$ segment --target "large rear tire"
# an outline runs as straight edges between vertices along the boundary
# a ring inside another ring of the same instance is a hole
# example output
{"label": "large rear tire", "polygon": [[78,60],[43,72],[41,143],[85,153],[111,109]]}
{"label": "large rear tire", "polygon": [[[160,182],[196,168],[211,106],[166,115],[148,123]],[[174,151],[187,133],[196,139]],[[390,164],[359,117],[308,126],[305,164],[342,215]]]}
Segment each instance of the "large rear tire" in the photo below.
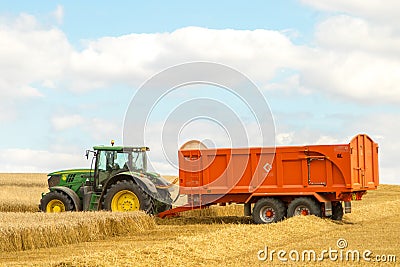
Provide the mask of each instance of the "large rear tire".
{"label": "large rear tire", "polygon": [[295,199],[288,205],[287,217],[291,217],[299,215],[314,215],[319,217],[323,216],[322,215],[321,205],[318,202],[311,198],[307,197],[299,197]]}
{"label": "large rear tire", "polygon": [[158,189],[159,199],[155,199],[154,202],[154,214],[157,214],[170,209],[172,208],[172,200],[170,192],[166,189]]}
{"label": "large rear tire", "polygon": [[40,207],[43,212],[55,213],[68,211],[72,211],[74,210],[74,206],[72,200],[65,193],[58,191],[52,191],[43,196],[43,197],[40,202]]}
{"label": "large rear tire", "polygon": [[252,216],[253,216],[253,221],[258,224],[263,224],[272,223],[280,221],[284,218],[286,212],[286,208],[284,203],[278,199],[272,198],[262,198],[255,203]]}
{"label": "large rear tire", "polygon": [[151,213],[152,207],[152,202],[150,196],[145,193],[139,186],[132,181],[122,180],[123,181],[118,181],[109,188],[107,190],[104,196],[103,208],[106,210],[124,212],[129,211],[133,211],[142,210],[148,213]]}

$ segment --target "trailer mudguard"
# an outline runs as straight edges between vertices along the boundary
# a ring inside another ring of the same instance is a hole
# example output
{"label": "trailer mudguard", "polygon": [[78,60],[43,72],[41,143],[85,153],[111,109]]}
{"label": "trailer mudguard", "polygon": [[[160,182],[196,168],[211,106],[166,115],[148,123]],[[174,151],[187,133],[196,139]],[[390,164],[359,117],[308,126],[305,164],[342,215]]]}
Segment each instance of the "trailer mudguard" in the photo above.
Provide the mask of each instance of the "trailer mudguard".
{"label": "trailer mudguard", "polygon": [[72,200],[76,211],[78,211],[82,210],[82,203],[79,197],[76,192],[75,192],[71,189],[67,187],[60,186],[56,186],[49,189],[52,191],[60,191],[68,195]]}

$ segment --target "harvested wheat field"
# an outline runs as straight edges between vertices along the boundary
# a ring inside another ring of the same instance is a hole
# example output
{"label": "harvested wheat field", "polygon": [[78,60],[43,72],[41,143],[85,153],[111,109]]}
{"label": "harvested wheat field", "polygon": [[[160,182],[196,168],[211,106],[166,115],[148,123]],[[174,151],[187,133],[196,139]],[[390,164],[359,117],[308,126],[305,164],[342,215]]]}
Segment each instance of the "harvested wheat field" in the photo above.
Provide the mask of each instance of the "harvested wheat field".
{"label": "harvested wheat field", "polygon": [[[165,219],[152,218],[142,213],[121,214],[102,212],[90,212],[55,214],[36,213],[32,210],[20,208],[22,212],[0,212],[0,266],[199,266],[269,266],[273,265],[364,266],[380,266],[384,260],[387,266],[396,266],[400,261],[400,186],[388,185],[381,185],[378,190],[369,192],[362,201],[353,202],[353,213],[345,215],[342,223],[310,216],[290,218],[279,223],[267,225],[253,225],[249,218],[241,216],[243,207],[239,205],[232,205],[225,207],[214,207],[201,211],[189,211],[179,218]],[[13,210],[12,205],[20,203],[19,197],[24,198],[23,202],[34,207],[39,202],[40,194],[28,194],[32,188],[36,191],[43,186],[45,191],[46,175],[41,175],[31,188],[22,183],[12,185],[0,174],[1,207],[7,207],[3,202],[10,206],[1,210]],[[18,195],[8,192],[9,187],[19,191]],[[366,262],[362,257],[365,252],[368,257]],[[312,251],[316,253],[314,262]],[[357,262],[357,252],[361,259]],[[331,256],[325,251],[331,251]]]}
{"label": "harvested wheat field", "polygon": [[25,173],[18,174],[14,173],[7,174],[3,173],[4,174],[0,174],[0,212],[35,212],[39,210],[38,206],[41,197],[41,193],[47,191],[47,178],[46,174],[38,173],[33,174]]}
{"label": "harvested wheat field", "polygon": [[109,237],[131,234],[146,230],[153,229],[155,225],[154,220],[143,212],[123,213],[99,212],[74,213],[70,212],[61,214],[49,213],[0,213],[0,241],[0,252],[28,250],[38,248],[46,248],[88,241],[100,240]]}

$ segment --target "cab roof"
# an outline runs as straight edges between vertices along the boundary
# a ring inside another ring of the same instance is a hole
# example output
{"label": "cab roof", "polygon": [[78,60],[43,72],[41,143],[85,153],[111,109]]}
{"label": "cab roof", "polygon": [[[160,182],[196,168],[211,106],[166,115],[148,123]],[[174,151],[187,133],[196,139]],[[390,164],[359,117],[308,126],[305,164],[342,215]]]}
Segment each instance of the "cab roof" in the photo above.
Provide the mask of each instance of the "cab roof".
{"label": "cab roof", "polygon": [[104,146],[98,145],[100,146],[94,146],[93,148],[94,150],[109,151],[132,151],[136,152],[143,151],[147,151],[151,150],[147,147],[133,147],[115,146]]}

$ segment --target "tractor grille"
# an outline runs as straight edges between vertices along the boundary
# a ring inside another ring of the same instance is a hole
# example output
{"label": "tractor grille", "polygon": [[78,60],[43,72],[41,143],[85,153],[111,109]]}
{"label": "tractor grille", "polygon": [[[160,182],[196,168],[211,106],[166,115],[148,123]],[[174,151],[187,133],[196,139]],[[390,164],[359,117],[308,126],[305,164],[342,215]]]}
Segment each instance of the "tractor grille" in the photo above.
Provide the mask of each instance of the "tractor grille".
{"label": "tractor grille", "polygon": [[60,175],[56,175],[54,176],[50,176],[48,179],[48,184],[49,188],[59,185],[61,176]]}

